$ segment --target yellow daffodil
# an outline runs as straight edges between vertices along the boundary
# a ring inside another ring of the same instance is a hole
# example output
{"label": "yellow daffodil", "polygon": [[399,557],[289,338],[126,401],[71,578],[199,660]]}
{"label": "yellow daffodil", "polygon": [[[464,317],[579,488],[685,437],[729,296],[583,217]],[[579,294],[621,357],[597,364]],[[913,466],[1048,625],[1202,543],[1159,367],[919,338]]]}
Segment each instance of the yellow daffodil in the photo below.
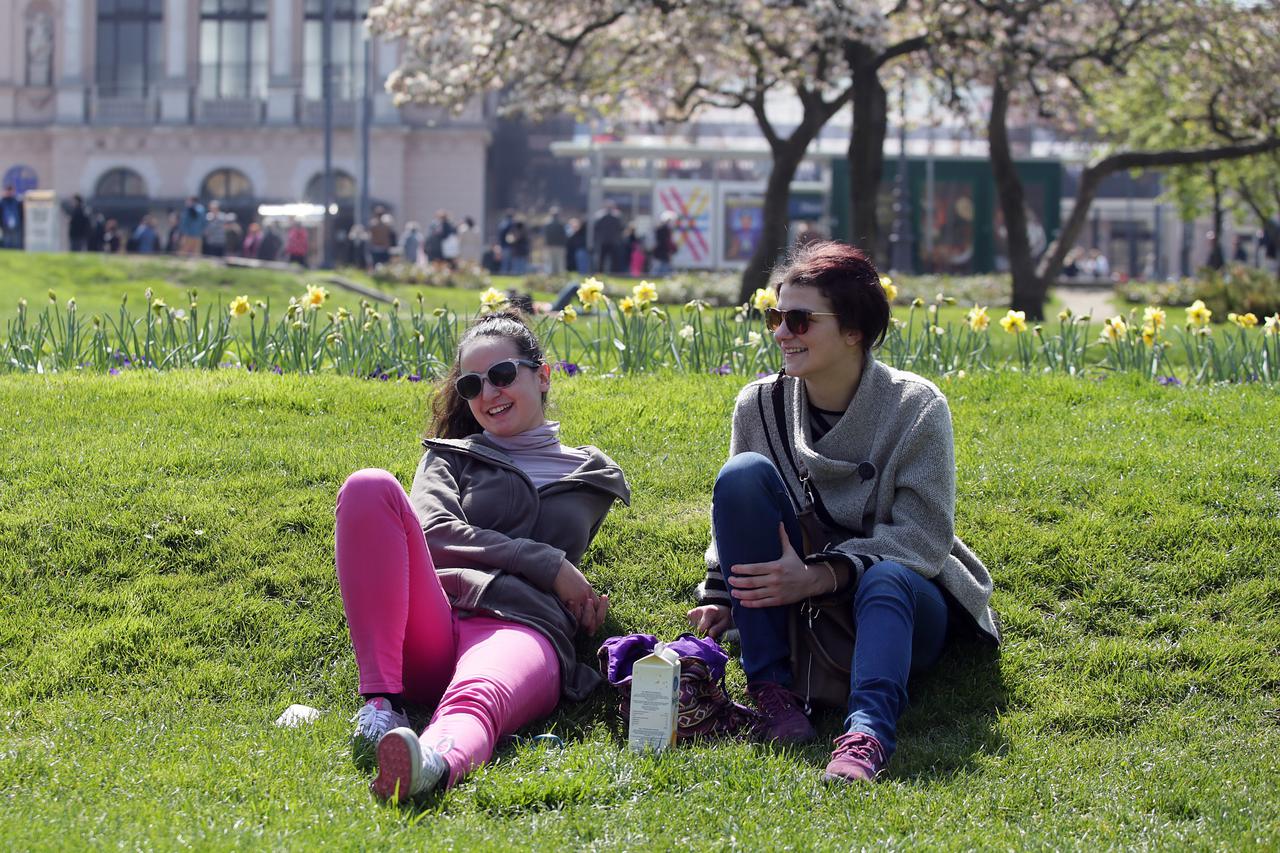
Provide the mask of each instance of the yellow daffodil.
{"label": "yellow daffodil", "polygon": [[975,332],[981,332],[986,330],[989,326],[990,320],[987,307],[976,305],[966,314],[966,321],[970,329]]}
{"label": "yellow daffodil", "polygon": [[591,308],[597,305],[604,295],[604,286],[602,282],[593,277],[588,277],[583,281],[578,290],[578,299],[585,308]]}
{"label": "yellow daffodil", "polygon": [[497,310],[507,303],[507,297],[500,291],[492,287],[490,287],[480,294],[481,313],[490,313]]}
{"label": "yellow daffodil", "polygon": [[[55,303],[56,305],[57,299],[56,292],[51,289],[48,292],[48,298],[50,303]],[[151,292],[149,288],[147,291],[148,297],[146,298],[150,299],[150,294]]]}
{"label": "yellow daffodil", "polygon": [[917,297],[911,302],[911,307],[916,308],[923,307],[925,303],[921,297]]}
{"label": "yellow daffodil", "polygon": [[247,296],[242,295],[235,298],[231,301],[229,308],[229,315],[234,318],[242,316],[248,313],[251,307]]}
{"label": "yellow daffodil", "polygon": [[642,281],[634,287],[632,292],[637,307],[643,310],[653,303],[657,301],[657,293],[656,288],[650,281]]}
{"label": "yellow daffodil", "polygon": [[634,316],[637,312],[637,306],[635,301],[630,297],[623,297],[618,304],[620,309],[624,315],[629,317]]}
{"label": "yellow daffodil", "polygon": [[1143,319],[1144,325],[1149,325],[1157,332],[1166,325],[1166,313],[1163,309],[1156,306],[1147,306],[1144,310]]}
{"label": "yellow daffodil", "polygon": [[887,276],[880,276],[880,283],[888,301],[892,304],[896,299],[898,295],[897,287],[893,283],[891,278]]}
{"label": "yellow daffodil", "polygon": [[1186,315],[1188,324],[1198,327],[1204,327],[1208,325],[1212,316],[1212,311],[1207,308],[1203,300],[1197,299],[1186,310]]}
{"label": "yellow daffodil", "polygon": [[1066,307],[1058,313],[1058,319],[1063,322],[1069,321],[1073,317],[1073,313],[1070,307]]}
{"label": "yellow daffodil", "polygon": [[679,337],[686,341],[691,340],[695,336],[696,332],[693,326],[686,323],[678,332]]}
{"label": "yellow daffodil", "polygon": [[698,311],[700,313],[705,312],[709,307],[708,303],[705,300],[697,299],[696,298],[686,303],[685,308]]}
{"label": "yellow daffodil", "polygon": [[302,303],[305,307],[314,308],[318,308],[323,305],[329,295],[328,291],[324,287],[315,285],[308,285],[306,292],[302,298]]}
{"label": "yellow daffodil", "polygon": [[1280,336],[1280,311],[1275,314],[1266,317],[1264,323],[1265,331],[1267,334]]}
{"label": "yellow daffodil", "polygon": [[1251,312],[1243,314],[1229,313],[1228,320],[1241,328],[1249,328],[1256,327],[1258,320],[1255,314]]}
{"label": "yellow daffodil", "polygon": [[167,307],[163,299],[159,298],[155,298],[151,303],[152,310],[157,314],[163,313]]}
{"label": "yellow daffodil", "polygon": [[576,321],[578,315],[572,305],[566,305],[560,315],[561,320],[566,323],[572,323]]}
{"label": "yellow daffodil", "polygon": [[1123,317],[1117,315],[1105,320],[1102,335],[1103,339],[1109,341],[1114,342],[1119,340],[1124,337],[1128,327]]}
{"label": "yellow daffodil", "polygon": [[1154,326],[1147,324],[1142,327],[1141,333],[1141,337],[1144,344],[1150,346],[1155,342],[1157,334],[1157,330]]}
{"label": "yellow daffodil", "polygon": [[778,302],[776,294],[772,288],[757,288],[752,296],[751,303],[754,309],[758,311],[763,311],[768,308],[772,308],[777,306]]}
{"label": "yellow daffodil", "polygon": [[946,331],[943,327],[936,325],[932,325],[930,328],[930,332],[936,336],[941,336],[945,335]]}
{"label": "yellow daffodil", "polygon": [[349,319],[351,315],[349,311],[344,307],[339,307],[336,313],[336,320],[340,323]]}
{"label": "yellow daffodil", "polygon": [[756,331],[750,331],[747,336],[747,344],[750,346],[759,346],[762,340],[762,337],[760,333]]}
{"label": "yellow daffodil", "polygon": [[1027,326],[1025,320],[1025,312],[1009,310],[1005,316],[1000,320],[1000,324],[1006,333],[1019,334],[1027,330]]}

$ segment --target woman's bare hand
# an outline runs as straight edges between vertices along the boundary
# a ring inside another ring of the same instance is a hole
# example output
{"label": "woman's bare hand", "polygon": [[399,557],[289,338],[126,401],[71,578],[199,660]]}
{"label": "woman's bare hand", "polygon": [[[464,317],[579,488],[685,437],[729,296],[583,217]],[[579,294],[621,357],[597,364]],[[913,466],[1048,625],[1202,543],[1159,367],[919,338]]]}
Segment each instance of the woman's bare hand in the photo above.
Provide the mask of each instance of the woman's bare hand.
{"label": "woman's bare hand", "polygon": [[580,570],[568,561],[564,560],[553,583],[553,592],[557,595],[585,633],[594,634],[603,623],[609,607],[608,597],[597,594]]}
{"label": "woman's bare hand", "polygon": [[704,605],[688,610],[687,617],[690,624],[696,632],[713,638],[717,638],[732,625],[731,609],[724,605]]}
{"label": "woman's bare hand", "polygon": [[786,605],[801,601],[823,591],[820,585],[821,577],[812,567],[805,564],[792,546],[784,525],[779,524],[782,547],[782,554],[777,560],[761,563],[733,565],[728,580],[730,594],[744,606],[753,608]]}

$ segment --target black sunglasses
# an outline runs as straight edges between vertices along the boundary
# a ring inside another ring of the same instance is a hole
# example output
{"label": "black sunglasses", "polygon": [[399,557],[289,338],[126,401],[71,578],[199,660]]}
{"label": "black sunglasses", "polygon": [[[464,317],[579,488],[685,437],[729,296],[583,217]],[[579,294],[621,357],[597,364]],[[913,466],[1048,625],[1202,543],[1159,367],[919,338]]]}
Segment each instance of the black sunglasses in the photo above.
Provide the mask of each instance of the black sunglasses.
{"label": "black sunglasses", "polygon": [[788,328],[793,334],[806,334],[810,327],[812,316],[838,316],[834,313],[828,312],[817,312],[806,309],[795,308],[784,311],[771,307],[764,310],[765,325],[769,331],[774,331],[785,321]]}
{"label": "black sunglasses", "polygon": [[497,362],[488,368],[485,374],[475,373],[462,374],[455,380],[455,388],[460,397],[466,400],[473,400],[483,392],[483,381],[486,377],[491,385],[498,388],[509,387],[517,378],[519,366],[524,366],[536,370],[541,366],[538,362],[521,358],[514,358]]}

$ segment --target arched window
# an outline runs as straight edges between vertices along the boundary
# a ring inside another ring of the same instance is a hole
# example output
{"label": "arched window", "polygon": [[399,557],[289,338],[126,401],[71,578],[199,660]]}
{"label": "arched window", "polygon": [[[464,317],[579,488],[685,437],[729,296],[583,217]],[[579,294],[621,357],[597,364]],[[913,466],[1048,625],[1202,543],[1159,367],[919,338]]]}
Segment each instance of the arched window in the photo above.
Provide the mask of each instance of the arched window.
{"label": "arched window", "polygon": [[116,168],[107,172],[98,180],[95,191],[95,197],[115,199],[147,197],[148,193],[144,179],[136,172],[127,168]]}
{"label": "arched window", "polygon": [[[334,198],[339,201],[349,201],[355,198],[356,192],[356,183],[353,177],[344,171],[334,169],[333,175]],[[324,204],[324,172],[318,172],[307,183],[304,195],[306,201],[311,203]]]}
{"label": "arched window", "polygon": [[249,198],[253,196],[253,187],[248,177],[238,170],[230,168],[222,168],[208,174],[201,185],[200,196],[203,200],[217,200]]}

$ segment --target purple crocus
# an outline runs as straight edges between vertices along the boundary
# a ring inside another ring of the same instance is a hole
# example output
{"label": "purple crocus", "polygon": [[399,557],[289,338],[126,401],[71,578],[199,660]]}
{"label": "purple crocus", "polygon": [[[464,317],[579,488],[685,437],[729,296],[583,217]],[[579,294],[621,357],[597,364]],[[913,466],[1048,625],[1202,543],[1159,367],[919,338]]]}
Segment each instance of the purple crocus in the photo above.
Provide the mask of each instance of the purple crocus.
{"label": "purple crocus", "polygon": [[119,375],[120,371],[117,367],[113,367],[109,369],[108,374],[114,376]]}
{"label": "purple crocus", "polygon": [[732,372],[732,367],[728,364],[722,364],[721,366],[710,368],[709,373],[713,375],[730,375]]}
{"label": "purple crocus", "polygon": [[564,373],[568,376],[573,376],[580,372],[580,368],[578,364],[566,360],[562,360],[557,362],[553,365],[556,370]]}
{"label": "purple crocus", "polygon": [[407,381],[416,383],[421,381],[421,377],[417,374],[410,374],[406,377]]}
{"label": "purple crocus", "polygon": [[282,367],[278,365],[272,366],[272,372],[278,375],[282,375],[283,371]]}
{"label": "purple crocus", "polygon": [[1166,386],[1181,386],[1182,382],[1174,375],[1170,375],[1166,376],[1161,376],[1156,379],[1159,385]]}

